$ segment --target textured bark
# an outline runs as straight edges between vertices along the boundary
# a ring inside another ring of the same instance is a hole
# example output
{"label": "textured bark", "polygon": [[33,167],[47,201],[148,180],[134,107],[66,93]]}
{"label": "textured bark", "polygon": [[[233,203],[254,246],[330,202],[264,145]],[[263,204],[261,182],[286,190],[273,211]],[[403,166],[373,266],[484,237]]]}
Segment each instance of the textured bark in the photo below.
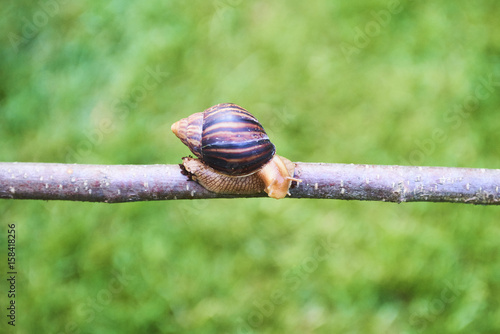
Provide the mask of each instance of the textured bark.
{"label": "textured bark", "polygon": [[[303,180],[302,183],[292,185],[290,198],[317,198],[398,202],[452,202],[478,204],[500,204],[500,170],[438,167],[425,167],[306,163],[296,162],[295,176]],[[180,165],[90,165],[35,163],[0,163],[0,198],[14,199],[64,200],[115,203],[156,200],[255,197],[266,197],[265,193],[246,195],[223,195],[210,192],[181,173]]]}

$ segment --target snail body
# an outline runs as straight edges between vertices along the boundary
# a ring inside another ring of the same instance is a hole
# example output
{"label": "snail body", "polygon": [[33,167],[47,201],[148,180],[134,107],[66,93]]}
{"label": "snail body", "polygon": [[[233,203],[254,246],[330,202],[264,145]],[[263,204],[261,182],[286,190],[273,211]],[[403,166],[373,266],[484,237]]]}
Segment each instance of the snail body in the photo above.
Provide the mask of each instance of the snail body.
{"label": "snail body", "polygon": [[[200,159],[196,159],[189,157],[183,157],[183,167],[191,176],[193,180],[197,182],[209,191],[225,194],[251,194],[265,191],[266,187],[264,180],[267,175],[274,175],[265,170],[264,168],[257,172],[243,177],[226,175],[221,173],[205,164]],[[289,160],[283,157],[274,155],[284,163],[287,169],[287,173],[293,175],[294,169],[294,164]],[[281,187],[271,186],[268,192],[270,197],[285,197],[286,193],[278,193],[276,189],[284,189],[289,190],[285,187]],[[268,163],[269,167],[273,168],[274,164]],[[287,180],[279,179],[282,182]]]}
{"label": "snail body", "polygon": [[186,171],[197,181],[208,190],[219,193],[233,194],[248,194],[266,191],[271,198],[284,198],[287,194],[292,181],[300,181],[294,178],[294,165],[287,159],[275,154],[276,150],[262,126],[255,117],[243,108],[234,104],[217,104],[202,112],[196,113],[173,124],[171,129],[174,133],[191,151],[199,160],[191,158],[183,158],[183,165]]}

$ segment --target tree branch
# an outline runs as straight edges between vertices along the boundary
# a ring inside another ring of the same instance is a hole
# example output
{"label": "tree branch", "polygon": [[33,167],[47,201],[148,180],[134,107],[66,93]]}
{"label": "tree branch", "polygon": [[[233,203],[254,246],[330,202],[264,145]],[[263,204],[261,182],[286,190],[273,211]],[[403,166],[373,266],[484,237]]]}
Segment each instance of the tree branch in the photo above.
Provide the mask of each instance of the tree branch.
{"label": "tree branch", "polygon": [[[292,185],[290,198],[317,198],[398,202],[451,202],[496,205],[500,204],[500,170],[461,168],[366,165],[313,163],[305,163],[297,162],[295,176],[302,179],[302,183]],[[179,165],[93,165],[34,163],[0,163],[0,199],[28,199],[81,201],[113,203],[158,200],[250,197],[266,197],[265,193],[250,195],[226,195],[216,194],[208,191],[182,174]]]}

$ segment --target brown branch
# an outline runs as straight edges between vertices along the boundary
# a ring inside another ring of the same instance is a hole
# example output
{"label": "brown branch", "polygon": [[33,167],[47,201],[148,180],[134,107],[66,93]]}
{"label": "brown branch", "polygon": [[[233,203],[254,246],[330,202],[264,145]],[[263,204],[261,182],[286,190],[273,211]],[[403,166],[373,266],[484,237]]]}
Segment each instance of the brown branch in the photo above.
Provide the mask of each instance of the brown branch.
{"label": "brown branch", "polygon": [[[500,203],[500,170],[438,167],[424,167],[307,163],[297,162],[295,176],[301,178],[303,182],[293,186],[290,192],[292,198],[319,198],[397,202],[452,202],[496,205]],[[0,163],[0,198],[13,199],[65,200],[113,203],[156,200],[252,197],[266,197],[265,193],[250,195],[223,195],[210,192],[181,174],[179,165],[89,165],[38,163]]]}

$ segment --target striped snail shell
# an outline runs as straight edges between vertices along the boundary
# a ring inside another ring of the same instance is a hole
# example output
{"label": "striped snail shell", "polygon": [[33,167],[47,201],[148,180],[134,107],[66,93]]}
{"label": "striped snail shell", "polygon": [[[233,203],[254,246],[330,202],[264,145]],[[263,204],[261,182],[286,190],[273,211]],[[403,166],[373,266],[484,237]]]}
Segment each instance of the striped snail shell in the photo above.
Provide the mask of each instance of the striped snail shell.
{"label": "striped snail shell", "polygon": [[216,105],[202,112],[194,114],[177,122],[172,126],[172,130],[191,151],[196,156],[209,166],[216,170],[228,175],[235,175],[242,176],[254,173],[273,158],[275,151],[275,147],[271,142],[262,126],[256,118],[243,108],[234,104],[227,103]]}
{"label": "striped snail shell", "polygon": [[183,158],[183,169],[196,181],[208,190],[218,193],[231,194],[248,194],[266,191],[271,198],[284,198],[287,194],[292,181],[301,181],[293,177],[295,165],[287,159],[275,154],[275,147],[270,141],[264,129],[255,117],[243,108],[234,104],[227,103],[216,105],[202,112],[196,113],[173,124],[171,128],[174,133],[191,151],[199,159]]}

